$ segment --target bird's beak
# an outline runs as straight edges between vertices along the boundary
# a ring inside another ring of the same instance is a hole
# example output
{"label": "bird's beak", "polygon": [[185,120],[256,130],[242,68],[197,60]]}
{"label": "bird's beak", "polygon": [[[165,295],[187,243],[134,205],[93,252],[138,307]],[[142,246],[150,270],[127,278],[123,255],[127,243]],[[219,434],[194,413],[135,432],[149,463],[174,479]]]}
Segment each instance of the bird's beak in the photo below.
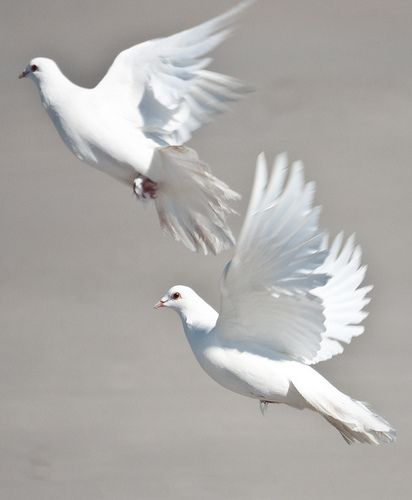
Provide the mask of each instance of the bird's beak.
{"label": "bird's beak", "polygon": [[165,307],[164,303],[167,301],[162,299],[153,306],[155,307],[153,308],[158,309],[162,307]]}
{"label": "bird's beak", "polygon": [[26,70],[23,71],[18,77],[18,79],[21,79],[26,77],[30,72],[30,71],[26,69]]}

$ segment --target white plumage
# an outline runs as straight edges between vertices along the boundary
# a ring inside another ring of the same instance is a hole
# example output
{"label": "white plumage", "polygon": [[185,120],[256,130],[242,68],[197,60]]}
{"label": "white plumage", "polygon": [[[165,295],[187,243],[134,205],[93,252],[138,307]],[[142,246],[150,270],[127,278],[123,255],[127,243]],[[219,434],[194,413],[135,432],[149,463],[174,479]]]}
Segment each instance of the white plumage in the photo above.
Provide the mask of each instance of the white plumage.
{"label": "white plumage", "polygon": [[302,163],[298,162],[292,164],[289,175],[286,155],[278,156],[271,177],[267,172],[266,162],[262,154],[258,159],[255,181],[248,210],[233,259],[226,266],[221,283],[221,307],[220,315],[187,286],[172,287],[156,306],[173,308],[180,314],[186,335],[194,353],[204,370],[221,385],[237,393],[257,399],[265,407],[271,403],[284,403],[299,409],[308,408],[318,412],[337,429],[349,444],[355,441],[377,444],[394,441],[396,432],[384,419],[375,414],[364,405],[339,391],[309,365],[329,358],[343,351],[343,345],[364,331],[360,324],[366,315],[363,309],[369,301],[367,294],[372,287],[361,287],[366,268],[360,265],[361,250],[354,246],[354,236],[343,243],[343,235],[339,234],[328,248],[326,234],[318,227],[319,207],[313,207],[314,183],[304,183]]}
{"label": "white plumage", "polygon": [[125,50],[118,55],[104,77],[94,89],[78,87],[64,76],[54,61],[46,58],[34,58],[20,76],[31,78],[39,88],[41,100],[64,142],[78,158],[129,185],[140,199],[154,198],[162,227],[169,234],[192,250],[216,253],[231,245],[234,240],[226,221],[226,215],[232,212],[230,202],[239,196],[212,175],[194,151],[182,145],[191,138],[193,132],[217,114],[226,110],[229,102],[237,100],[249,89],[236,79],[206,70],[212,59],[207,55],[229,35],[236,17],[252,2],[248,0],[222,15],[193,28],[168,37],[148,41]]}
{"label": "white plumage", "polygon": [[348,343],[355,337],[361,335],[364,331],[364,327],[359,324],[367,317],[367,312],[362,309],[371,301],[367,296],[368,292],[374,287],[366,286],[359,288],[364,278],[366,271],[366,266],[360,266],[361,258],[361,246],[354,246],[354,234],[349,238],[343,247],[343,233],[339,233],[335,238],[329,250],[328,255],[323,264],[318,270],[331,277],[324,286],[311,290],[313,294],[321,299],[324,307],[325,315],[325,330],[320,349],[310,364],[325,360],[344,351],[341,342]]}

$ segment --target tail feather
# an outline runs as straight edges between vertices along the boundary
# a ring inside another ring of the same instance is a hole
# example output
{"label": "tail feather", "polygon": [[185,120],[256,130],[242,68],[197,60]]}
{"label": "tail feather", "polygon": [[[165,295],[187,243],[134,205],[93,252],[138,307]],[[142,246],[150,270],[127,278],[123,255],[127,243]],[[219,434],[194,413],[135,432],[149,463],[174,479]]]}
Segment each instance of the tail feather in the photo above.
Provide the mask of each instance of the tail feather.
{"label": "tail feather", "polygon": [[[379,445],[392,442],[396,440],[396,431],[392,428],[388,422],[378,415],[370,411],[368,408],[358,401],[352,400],[353,402],[363,406],[366,411],[372,414],[378,423],[379,424],[374,424],[375,428],[364,427],[358,423],[347,423],[332,416],[323,413],[324,418],[339,431],[345,441],[350,445],[356,442]],[[376,428],[380,428],[382,430],[376,430]]]}
{"label": "tail feather", "polygon": [[230,205],[230,201],[238,199],[239,195],[233,191],[224,183],[212,175],[208,170],[207,165],[200,161],[195,151],[186,147],[181,146],[177,147],[172,146],[158,149],[157,152],[161,173],[159,177],[157,197],[155,203],[163,231],[184,244],[193,251],[216,254],[234,244],[234,238],[226,222],[226,216],[234,212]]}
{"label": "tail feather", "polygon": [[395,441],[396,437],[396,432],[387,421],[372,411],[363,403],[351,398],[337,389],[318,373],[311,368],[310,371],[299,373],[293,379],[293,384],[306,401],[309,408],[319,413],[332,425],[337,429],[348,444],[356,442],[378,445]]}

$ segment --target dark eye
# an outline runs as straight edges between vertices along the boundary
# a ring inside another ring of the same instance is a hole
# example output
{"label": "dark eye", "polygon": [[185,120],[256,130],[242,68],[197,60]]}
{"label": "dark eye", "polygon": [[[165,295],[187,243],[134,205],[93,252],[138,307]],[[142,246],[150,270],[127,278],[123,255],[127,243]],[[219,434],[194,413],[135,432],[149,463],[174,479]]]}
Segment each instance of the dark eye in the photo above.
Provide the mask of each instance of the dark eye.
{"label": "dark eye", "polygon": [[38,71],[38,66],[34,64],[32,65],[31,66],[31,71],[34,72]]}
{"label": "dark eye", "polygon": [[180,298],[181,298],[181,294],[179,292],[175,292],[172,296],[173,299],[176,300]]}

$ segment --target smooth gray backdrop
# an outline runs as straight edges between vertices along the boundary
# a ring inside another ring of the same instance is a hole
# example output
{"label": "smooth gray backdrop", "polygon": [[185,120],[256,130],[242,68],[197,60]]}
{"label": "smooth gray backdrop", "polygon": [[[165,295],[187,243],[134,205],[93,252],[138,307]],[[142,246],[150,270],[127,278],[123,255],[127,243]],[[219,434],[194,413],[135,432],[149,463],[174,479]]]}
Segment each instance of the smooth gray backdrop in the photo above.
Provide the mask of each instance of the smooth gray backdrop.
{"label": "smooth gray backdrop", "polygon": [[34,84],[16,77],[32,57],[42,55],[56,59],[66,75],[84,86],[95,86],[119,50],[144,40],[173,33],[213,16],[234,5],[235,1],[160,0],[2,1],[0,8],[1,37],[0,296],[0,498],[6,500],[259,499],[407,499],[411,490],[411,262],[412,100],[412,5],[410,1],[356,0],[261,0],[247,13],[234,36],[218,50],[213,68],[246,80],[258,90],[198,134],[191,143],[219,176],[244,195],[239,214],[231,220],[237,234],[245,210],[257,155],[263,149],[270,156],[287,149],[292,159],[304,159],[307,178],[317,182],[317,199],[323,206],[322,222],[334,234],[342,228],[348,235],[355,230],[369,268],[366,282],[375,284],[366,333],[347,347],[343,355],[318,367],[340,388],[356,398],[367,401],[399,430],[398,443],[385,447],[347,446],[336,431],[317,415],[274,406],[263,419],[256,402],[225,391],[205,376],[192,356],[175,313],[153,310],[153,305],[168,287],[178,283],[192,285],[209,301],[218,307],[218,279],[230,251],[216,258],[197,256],[162,235],[152,206],[145,209],[124,186],[77,161],[60,140],[42,108]]}

